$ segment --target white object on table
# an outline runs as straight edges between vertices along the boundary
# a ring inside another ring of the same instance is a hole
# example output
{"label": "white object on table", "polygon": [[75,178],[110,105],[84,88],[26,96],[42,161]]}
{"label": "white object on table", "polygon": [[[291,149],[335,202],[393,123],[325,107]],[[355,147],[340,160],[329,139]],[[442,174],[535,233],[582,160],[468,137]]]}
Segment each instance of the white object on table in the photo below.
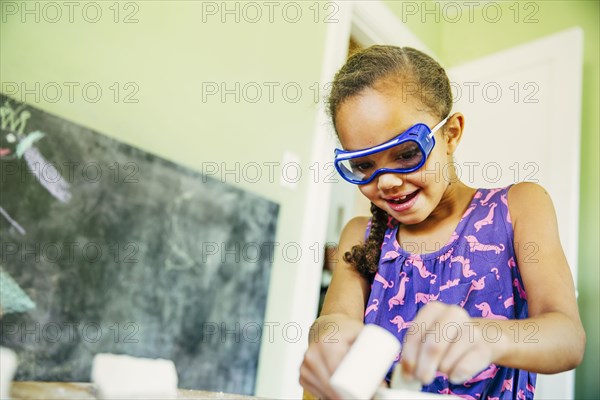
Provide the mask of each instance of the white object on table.
{"label": "white object on table", "polygon": [[157,359],[138,358],[126,355],[98,354],[94,357],[91,376],[92,381],[96,386],[98,397],[102,399],[128,399],[135,398],[170,399],[177,398],[177,390],[178,380],[176,370],[173,362],[169,360]]}
{"label": "white object on table", "polygon": [[364,327],[346,355],[334,373],[330,381],[331,386],[345,399],[368,399],[372,398],[399,352],[401,347],[400,342],[393,334],[385,329],[375,325],[369,324]]}
{"label": "white object on table", "polygon": [[9,393],[12,382],[17,366],[18,361],[15,352],[9,349],[4,347],[0,347],[0,400],[9,399]]}
{"label": "white object on table", "polygon": [[437,394],[433,393],[413,391],[411,390],[396,389],[378,388],[374,396],[374,400],[404,400],[402,399],[411,400],[462,400],[462,398],[454,395]]}

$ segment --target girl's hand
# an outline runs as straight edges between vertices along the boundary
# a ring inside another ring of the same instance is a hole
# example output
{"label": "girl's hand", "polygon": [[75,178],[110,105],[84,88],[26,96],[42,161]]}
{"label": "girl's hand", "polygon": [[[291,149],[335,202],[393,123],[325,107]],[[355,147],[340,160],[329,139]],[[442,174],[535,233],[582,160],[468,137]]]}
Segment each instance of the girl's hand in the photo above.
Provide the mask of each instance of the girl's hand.
{"label": "girl's hand", "polygon": [[402,355],[402,368],[405,374],[417,379],[426,385],[431,383],[435,377],[436,371],[447,374],[450,381],[455,384],[463,383],[498,359],[504,348],[503,334],[494,343],[484,336],[485,324],[495,322],[472,319],[465,310],[458,306],[435,302],[430,302],[420,310],[406,335]]}
{"label": "girl's hand", "polygon": [[364,326],[361,322],[341,315],[336,315],[335,318],[318,319],[311,329],[309,346],[300,369],[300,384],[309,392],[318,398],[325,399],[342,399],[329,384],[331,377]]}

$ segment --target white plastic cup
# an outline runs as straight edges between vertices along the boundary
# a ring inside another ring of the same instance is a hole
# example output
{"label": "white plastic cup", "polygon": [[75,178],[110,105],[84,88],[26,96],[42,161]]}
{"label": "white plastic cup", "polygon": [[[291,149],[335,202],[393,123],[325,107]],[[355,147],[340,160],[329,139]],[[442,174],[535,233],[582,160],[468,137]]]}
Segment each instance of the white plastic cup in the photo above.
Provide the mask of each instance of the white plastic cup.
{"label": "white plastic cup", "polygon": [[9,393],[13,378],[16,371],[18,362],[15,352],[9,349],[4,347],[0,347],[0,400],[9,399]]}
{"label": "white plastic cup", "polygon": [[347,399],[371,399],[384,379],[386,374],[400,351],[401,345],[395,335],[383,328],[376,325],[369,324],[364,327],[331,378],[330,383],[337,393]]}

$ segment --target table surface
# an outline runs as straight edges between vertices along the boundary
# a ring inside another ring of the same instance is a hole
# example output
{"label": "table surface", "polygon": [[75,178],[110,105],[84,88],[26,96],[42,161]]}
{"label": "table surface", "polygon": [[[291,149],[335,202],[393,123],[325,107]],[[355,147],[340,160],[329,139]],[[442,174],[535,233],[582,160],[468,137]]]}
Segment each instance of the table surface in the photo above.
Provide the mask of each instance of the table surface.
{"label": "table surface", "polygon": [[[10,394],[13,400],[37,399],[42,400],[72,400],[76,399],[85,400],[95,400],[94,387],[91,383],[42,382],[34,382],[18,381],[12,383]],[[177,398],[194,400],[199,399],[227,399],[240,400],[259,399],[257,397],[219,392],[215,392],[179,389]]]}

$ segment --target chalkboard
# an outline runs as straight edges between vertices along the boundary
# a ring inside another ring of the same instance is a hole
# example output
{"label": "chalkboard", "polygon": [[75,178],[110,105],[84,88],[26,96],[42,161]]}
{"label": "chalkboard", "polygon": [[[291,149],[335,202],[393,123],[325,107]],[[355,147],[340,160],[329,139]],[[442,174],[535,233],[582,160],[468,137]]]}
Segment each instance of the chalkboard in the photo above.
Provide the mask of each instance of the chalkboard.
{"label": "chalkboard", "polygon": [[89,381],[93,356],[101,352],[170,359],[175,362],[181,388],[253,394],[274,244],[275,229],[279,208],[277,204],[30,106],[0,94],[1,135],[0,140],[0,236],[1,265],[37,306],[24,313],[5,314],[0,321],[0,345],[15,349],[20,359],[16,380]]}

